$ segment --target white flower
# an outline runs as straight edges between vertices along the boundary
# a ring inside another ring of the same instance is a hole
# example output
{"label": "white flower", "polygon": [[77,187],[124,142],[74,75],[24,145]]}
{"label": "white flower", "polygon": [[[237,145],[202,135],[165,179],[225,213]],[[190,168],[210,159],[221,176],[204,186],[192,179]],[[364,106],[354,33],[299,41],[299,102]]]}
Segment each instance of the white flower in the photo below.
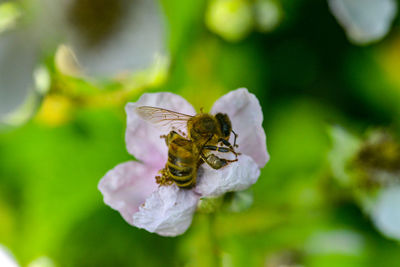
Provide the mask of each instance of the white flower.
{"label": "white flower", "polygon": [[238,135],[237,143],[239,146],[238,151],[242,153],[238,158],[239,160],[228,165],[218,170],[213,169],[205,164],[201,165],[198,172],[197,185],[192,189],[181,189],[174,184],[170,186],[157,186],[155,179],[158,171],[166,165],[168,149],[160,135],[165,134],[146,121],[142,120],[136,112],[136,106],[148,106],[159,107],[190,115],[195,115],[195,110],[186,100],[179,96],[171,93],[143,94],[136,103],[130,103],[126,104],[127,120],[126,141],[128,151],[141,162],[133,161],[120,164],[106,174],[99,183],[99,189],[103,194],[105,203],[114,209],[118,210],[127,222],[137,227],[166,236],[175,236],[184,233],[190,225],[200,197],[218,196],[230,191],[236,191],[246,189],[256,182],[260,174],[260,169],[269,161],[269,155],[266,148],[266,139],[262,124],[263,117],[261,108],[256,97],[245,89],[238,89],[227,94],[217,100],[210,113],[215,114],[219,112],[226,113],[231,119],[233,128]]}
{"label": "white flower", "polygon": [[338,21],[345,29],[349,39],[357,44],[364,44],[379,40],[385,36],[388,32],[397,10],[397,3],[393,0],[328,0],[331,11]]}
{"label": "white flower", "polygon": [[4,247],[4,246],[0,244],[0,266],[5,267],[17,267],[19,266],[13,256],[8,250],[8,249]]}
{"label": "white flower", "polygon": [[[60,23],[64,28],[63,42],[70,46],[85,74],[97,77],[112,77],[123,72],[129,72],[146,69],[155,61],[157,55],[164,52],[164,42],[163,23],[159,6],[155,0],[138,0],[132,1],[112,0],[62,0],[65,10],[62,15]],[[59,9],[60,3],[52,0],[40,0],[46,2],[54,9]]]}
{"label": "white flower", "polygon": [[[397,161],[392,158],[397,156],[399,147],[388,133],[378,130],[374,130],[368,133],[366,141],[346,131],[345,129],[336,126],[329,129],[333,140],[333,147],[329,155],[330,162],[333,174],[341,185],[352,189],[356,200],[362,209],[371,219],[376,227],[381,233],[390,238],[400,240],[400,198],[400,174],[398,170],[385,169],[381,166],[376,166],[377,162],[381,162],[390,165]],[[360,167],[360,157],[361,151],[369,151],[364,158],[365,163]],[[369,181],[369,186],[365,186],[367,178]],[[370,160],[371,156],[374,160]]]}
{"label": "white flower", "polygon": [[[18,267],[20,266],[15,259],[11,253],[7,248],[0,244],[0,266],[3,267]],[[44,256],[42,256],[34,260],[27,265],[25,266],[30,267],[54,267],[55,265],[51,258]]]}
{"label": "white flower", "polygon": [[[34,71],[39,66],[45,55],[56,52],[57,46],[62,53],[55,54],[57,69],[66,74],[88,75],[97,79],[113,78],[122,73],[130,73],[152,67],[164,52],[164,44],[163,23],[159,6],[155,0],[144,0],[130,1],[116,0],[112,1],[104,0],[28,0],[26,1],[9,1],[5,3],[0,3],[0,18],[10,7],[13,12],[7,11],[8,17],[0,19],[0,122],[10,119],[3,119],[27,102],[35,102],[32,106],[36,107],[42,96],[35,91]],[[37,109],[30,108],[27,117]]]}
{"label": "white flower", "polygon": [[39,55],[36,44],[31,35],[26,31],[21,29],[15,31],[0,33],[0,119],[18,106],[22,104],[29,94],[34,85],[34,78],[33,74]]}

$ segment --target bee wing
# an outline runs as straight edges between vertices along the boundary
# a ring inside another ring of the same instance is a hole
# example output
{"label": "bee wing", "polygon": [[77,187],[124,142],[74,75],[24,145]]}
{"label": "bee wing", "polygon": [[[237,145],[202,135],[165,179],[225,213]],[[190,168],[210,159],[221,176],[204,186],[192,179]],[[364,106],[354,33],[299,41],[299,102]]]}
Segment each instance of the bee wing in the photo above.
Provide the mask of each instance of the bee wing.
{"label": "bee wing", "polygon": [[181,130],[186,132],[187,125],[187,121],[194,116],[176,112],[169,110],[161,108],[146,106],[140,106],[136,108],[136,109],[139,116],[143,119],[153,124],[162,130],[166,132],[170,132],[172,130]]}

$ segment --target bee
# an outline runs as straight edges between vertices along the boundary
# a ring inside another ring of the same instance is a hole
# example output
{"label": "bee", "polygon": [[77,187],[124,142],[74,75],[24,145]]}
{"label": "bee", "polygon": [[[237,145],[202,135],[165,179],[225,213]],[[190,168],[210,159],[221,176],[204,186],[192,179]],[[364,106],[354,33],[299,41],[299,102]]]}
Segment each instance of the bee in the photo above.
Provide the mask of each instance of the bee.
{"label": "bee", "polygon": [[164,138],[168,147],[168,159],[166,165],[160,172],[162,176],[156,176],[156,182],[161,185],[168,184],[172,184],[174,181],[180,188],[190,188],[195,185],[196,181],[197,171],[199,164],[200,166],[199,155],[199,151],[195,145],[192,141],[185,138],[180,135],[175,131],[172,131],[167,135],[160,136]]}
{"label": "bee", "polygon": [[[215,169],[219,169],[233,162],[237,161],[237,157],[241,153],[237,153],[234,148],[239,146],[236,143],[237,134],[233,131],[231,122],[227,114],[219,113],[213,115],[206,113],[201,113],[194,116],[184,114],[161,108],[146,106],[137,107],[137,112],[141,118],[149,122],[162,127],[169,131],[169,135],[162,135],[168,147],[168,159],[165,168],[160,171],[161,175],[156,177],[157,183],[161,185],[175,183],[182,188],[192,188],[196,183],[196,179],[198,167],[204,162]],[[212,153],[214,151],[224,153],[232,153],[236,156],[233,160],[221,158]],[[234,143],[233,145],[228,141],[232,132],[234,135]],[[184,126],[187,131],[187,135],[181,130]]]}

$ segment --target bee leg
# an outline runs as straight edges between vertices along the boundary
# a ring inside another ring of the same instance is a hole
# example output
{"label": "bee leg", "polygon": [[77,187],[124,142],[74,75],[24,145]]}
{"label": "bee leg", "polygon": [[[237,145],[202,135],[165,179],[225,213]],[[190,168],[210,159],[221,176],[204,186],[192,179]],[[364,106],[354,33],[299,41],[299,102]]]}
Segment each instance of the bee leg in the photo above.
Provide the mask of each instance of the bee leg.
{"label": "bee leg", "polygon": [[234,134],[234,142],[233,147],[239,148],[237,147],[239,147],[236,143],[236,142],[238,135],[239,134],[236,134],[232,129],[232,133]]}
{"label": "bee leg", "polygon": [[231,144],[226,140],[221,138],[219,141],[223,143],[226,146],[228,146],[228,149],[227,147],[223,147],[211,145],[207,145],[202,148],[204,149],[211,150],[220,152],[225,153],[229,153],[229,152],[233,153],[236,157],[242,153],[238,153],[235,151],[234,150]]}
{"label": "bee leg", "polygon": [[236,155],[240,155],[240,153],[235,152],[234,147],[238,147],[238,145],[236,145],[232,146],[228,140],[221,138],[217,141],[220,142],[224,145],[228,147],[230,148],[228,149],[232,150],[230,151]]}
{"label": "bee leg", "polygon": [[211,167],[214,169],[219,169],[233,162],[235,162],[239,160],[237,159],[233,160],[229,160],[217,157],[217,156],[213,154],[209,154],[207,157],[203,154],[201,154],[201,157],[205,163],[206,163]]}
{"label": "bee leg", "polygon": [[160,135],[160,138],[165,140],[165,142],[167,145],[168,147],[168,135]]}
{"label": "bee leg", "polygon": [[202,149],[216,151],[224,153],[227,153],[232,152],[230,148],[223,147],[211,145],[206,145],[202,147],[204,148]]}
{"label": "bee leg", "polygon": [[155,177],[156,181],[156,183],[160,185],[161,186],[167,185],[171,185],[173,182],[172,178],[170,177],[166,167],[162,169],[157,173],[162,174]]}

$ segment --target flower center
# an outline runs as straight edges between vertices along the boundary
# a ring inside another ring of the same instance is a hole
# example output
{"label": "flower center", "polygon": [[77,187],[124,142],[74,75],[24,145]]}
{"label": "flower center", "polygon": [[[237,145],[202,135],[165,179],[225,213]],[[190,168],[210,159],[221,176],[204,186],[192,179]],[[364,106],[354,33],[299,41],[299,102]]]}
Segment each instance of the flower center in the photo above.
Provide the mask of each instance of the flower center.
{"label": "flower center", "polygon": [[75,0],[72,4],[68,12],[68,21],[77,29],[79,34],[84,41],[84,45],[91,47],[99,45],[103,42],[119,27],[122,22],[122,19],[126,9],[126,1],[122,0]]}

